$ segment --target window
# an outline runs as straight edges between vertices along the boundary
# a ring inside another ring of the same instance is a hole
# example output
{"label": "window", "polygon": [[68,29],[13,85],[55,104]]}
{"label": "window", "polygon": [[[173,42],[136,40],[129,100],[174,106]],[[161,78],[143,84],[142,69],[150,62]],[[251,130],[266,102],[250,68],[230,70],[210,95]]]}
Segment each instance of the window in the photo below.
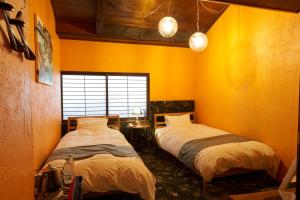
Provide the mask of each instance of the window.
{"label": "window", "polygon": [[140,108],[146,115],[149,98],[148,92],[149,84],[149,74],[125,74],[103,73],[82,73],[62,72],[62,115],[64,121],[70,116],[88,116],[111,115],[119,115],[124,118],[133,117],[132,112],[134,108]]}

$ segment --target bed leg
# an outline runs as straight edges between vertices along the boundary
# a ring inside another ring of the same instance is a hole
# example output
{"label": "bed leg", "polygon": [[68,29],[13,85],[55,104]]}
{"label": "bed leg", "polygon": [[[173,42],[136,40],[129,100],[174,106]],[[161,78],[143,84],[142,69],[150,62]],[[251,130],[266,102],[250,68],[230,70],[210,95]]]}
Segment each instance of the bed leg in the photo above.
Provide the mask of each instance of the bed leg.
{"label": "bed leg", "polygon": [[202,185],[203,183],[203,193],[205,197],[207,194],[207,186],[208,188],[207,183],[204,179]]}

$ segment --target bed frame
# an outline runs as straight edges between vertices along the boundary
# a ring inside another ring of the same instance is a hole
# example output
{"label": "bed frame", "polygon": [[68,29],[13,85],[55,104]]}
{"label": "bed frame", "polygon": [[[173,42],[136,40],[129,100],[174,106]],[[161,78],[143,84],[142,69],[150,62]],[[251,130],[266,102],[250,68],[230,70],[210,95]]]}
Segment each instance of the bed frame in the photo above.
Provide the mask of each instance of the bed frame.
{"label": "bed frame", "polygon": [[[175,116],[187,114],[190,114],[191,121],[192,123],[196,123],[195,118],[195,112],[180,112],[176,113],[160,113],[154,114],[154,127],[155,129],[160,128],[162,128],[166,126],[165,120],[164,116],[168,115],[169,116]],[[253,172],[256,170],[252,170],[241,168],[232,168],[219,175],[215,175],[214,178],[221,177],[229,176],[246,173]],[[204,181],[204,178],[203,180],[203,191],[206,196],[207,192],[207,186],[208,182]],[[201,173],[198,171],[194,171],[196,170],[192,169],[193,171],[202,177]]]}
{"label": "bed frame", "polygon": [[108,123],[107,126],[113,129],[120,130],[120,120],[119,115],[112,115],[110,116],[96,116],[80,117],[68,117],[68,132],[72,131],[77,129],[77,119],[82,118],[106,118],[108,119]]}
{"label": "bed frame", "polygon": [[[120,130],[120,120],[119,115],[112,115],[110,116],[96,116],[78,117],[68,117],[68,132],[72,131],[77,129],[77,119],[82,118],[106,118],[108,119],[108,123],[107,126],[113,129]],[[105,196],[115,194],[122,193],[122,191],[114,190],[116,191],[100,192],[93,192],[85,194],[83,194],[83,197],[86,198],[90,198],[94,197]]]}

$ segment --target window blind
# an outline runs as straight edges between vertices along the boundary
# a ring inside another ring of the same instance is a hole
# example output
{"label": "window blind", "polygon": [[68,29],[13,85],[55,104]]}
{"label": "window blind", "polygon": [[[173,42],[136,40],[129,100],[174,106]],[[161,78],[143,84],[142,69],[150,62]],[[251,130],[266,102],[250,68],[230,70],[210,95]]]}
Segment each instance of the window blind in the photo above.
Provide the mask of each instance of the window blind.
{"label": "window blind", "polygon": [[118,115],[121,117],[136,117],[132,115],[133,109],[137,108],[141,109],[142,113],[146,115],[147,111],[148,93],[148,75],[119,75],[107,73],[103,75],[79,74],[67,74],[62,74],[62,113],[64,121],[71,116],[93,116],[114,115]]}
{"label": "window blind", "polygon": [[132,113],[134,108],[139,108],[144,113],[146,112],[147,104],[147,80],[145,76],[108,76],[108,102],[109,102],[108,106],[109,114],[118,114],[122,117],[133,117]]}
{"label": "window blind", "polygon": [[62,97],[63,115],[63,119],[67,119],[70,116],[93,116],[106,115],[106,76],[90,75],[62,75]]}

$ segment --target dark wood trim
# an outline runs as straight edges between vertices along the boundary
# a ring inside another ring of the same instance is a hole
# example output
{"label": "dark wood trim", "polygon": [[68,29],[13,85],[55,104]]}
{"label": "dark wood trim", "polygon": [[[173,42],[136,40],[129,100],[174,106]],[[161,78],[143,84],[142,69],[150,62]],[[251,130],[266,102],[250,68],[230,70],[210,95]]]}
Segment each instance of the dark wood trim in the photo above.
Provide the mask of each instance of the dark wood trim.
{"label": "dark wood trim", "polygon": [[202,1],[213,2],[218,2],[234,4],[248,6],[257,7],[266,9],[279,10],[284,11],[297,13],[300,12],[300,1],[298,0],[204,0]]}
{"label": "dark wood trim", "polygon": [[66,33],[57,31],[57,33],[60,39],[79,40],[91,41],[106,42],[116,43],[135,44],[151,45],[162,46],[167,46],[178,47],[189,48],[188,43],[188,42],[181,43],[181,42],[176,43],[171,39],[168,40],[170,41],[156,41],[138,40],[134,40],[111,38],[105,38],[100,36],[83,34],[71,33]]}
{"label": "dark wood trim", "polygon": [[297,180],[296,183],[296,200],[300,200],[300,132],[299,134],[300,130],[300,78],[299,81],[299,90],[298,107],[298,127],[297,144],[297,163],[296,180]]}
{"label": "dark wood trim", "polygon": [[62,84],[63,86],[62,81],[62,73],[60,73],[60,85],[61,99],[61,120],[64,121],[63,116],[63,88]]}
{"label": "dark wood trim", "polygon": [[119,74],[119,76],[123,75],[127,76],[125,75],[132,76],[149,76],[149,73],[144,73],[128,72],[99,72],[83,71],[63,71],[62,69],[61,74],[62,75],[81,75],[79,74],[84,75],[114,75],[118,76]]}
{"label": "dark wood trim", "polygon": [[147,79],[147,116],[145,116],[149,118],[150,116],[150,75],[148,72]]}
{"label": "dark wood trim", "polygon": [[109,113],[109,103],[108,88],[108,77],[106,74],[106,114],[108,117]]}

